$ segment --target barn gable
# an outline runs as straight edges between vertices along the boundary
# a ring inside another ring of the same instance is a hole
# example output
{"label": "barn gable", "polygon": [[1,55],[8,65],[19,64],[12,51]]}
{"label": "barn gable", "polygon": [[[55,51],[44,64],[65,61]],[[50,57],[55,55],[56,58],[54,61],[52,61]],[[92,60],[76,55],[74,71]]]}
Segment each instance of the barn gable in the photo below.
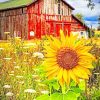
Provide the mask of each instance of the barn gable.
{"label": "barn gable", "polygon": [[[36,2],[36,1],[40,1],[38,0],[19,0],[21,1],[15,0],[11,0],[1,3],[0,4],[0,10],[4,10],[17,8],[22,7],[28,6]],[[60,0],[63,2],[68,6],[70,7],[68,8],[72,8],[70,9],[74,10],[74,8],[64,0]]]}

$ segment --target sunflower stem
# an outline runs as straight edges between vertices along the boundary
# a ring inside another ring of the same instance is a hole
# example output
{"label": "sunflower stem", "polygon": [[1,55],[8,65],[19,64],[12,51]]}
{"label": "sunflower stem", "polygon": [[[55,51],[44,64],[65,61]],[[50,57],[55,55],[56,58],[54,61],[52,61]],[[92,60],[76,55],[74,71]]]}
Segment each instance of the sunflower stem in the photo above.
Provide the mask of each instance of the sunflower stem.
{"label": "sunflower stem", "polygon": [[87,90],[87,80],[85,80],[85,94],[88,99]]}
{"label": "sunflower stem", "polygon": [[49,85],[50,93],[50,100],[51,100],[52,88],[53,87]]}
{"label": "sunflower stem", "polygon": [[61,87],[62,89],[62,94],[65,94],[66,93],[65,88],[66,90],[65,84]]}

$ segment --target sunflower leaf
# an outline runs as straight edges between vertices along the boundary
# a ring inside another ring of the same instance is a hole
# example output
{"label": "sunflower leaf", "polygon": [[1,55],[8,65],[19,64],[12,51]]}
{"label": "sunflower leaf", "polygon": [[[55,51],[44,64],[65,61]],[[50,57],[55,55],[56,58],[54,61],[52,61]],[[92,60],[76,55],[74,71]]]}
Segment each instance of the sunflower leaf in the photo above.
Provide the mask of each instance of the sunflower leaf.
{"label": "sunflower leaf", "polygon": [[48,95],[42,95],[38,97],[37,96],[36,100],[50,100],[50,96]]}
{"label": "sunflower leaf", "polygon": [[58,82],[56,82],[53,84],[53,88],[56,90],[59,90],[60,86]]}
{"label": "sunflower leaf", "polygon": [[77,96],[78,97],[74,92],[70,91],[69,91],[65,94],[59,93],[55,93],[51,95],[51,100],[72,100],[72,96],[73,98],[73,100],[77,100]]}

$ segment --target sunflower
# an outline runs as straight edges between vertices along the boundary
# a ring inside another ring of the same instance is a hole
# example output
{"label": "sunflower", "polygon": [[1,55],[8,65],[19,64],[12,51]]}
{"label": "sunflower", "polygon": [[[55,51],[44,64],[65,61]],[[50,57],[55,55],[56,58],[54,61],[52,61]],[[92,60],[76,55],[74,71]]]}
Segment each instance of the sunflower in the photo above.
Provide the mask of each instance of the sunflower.
{"label": "sunflower", "polygon": [[51,35],[51,38],[48,38],[49,44],[50,45],[44,45],[45,50],[46,54],[45,56],[46,56],[45,58],[44,65],[46,65],[45,71],[46,69],[46,74],[49,80],[50,79],[57,78],[58,82],[59,80],[60,85],[63,85],[65,83],[69,86],[71,80],[73,80],[77,83],[79,83],[79,80],[82,79],[89,79],[89,77],[91,74],[89,69],[92,68],[93,68],[92,63],[93,60],[95,59],[89,52],[91,48],[92,47],[86,46],[85,46],[82,40],[78,40],[76,36],[72,34],[69,36],[65,36],[62,30],[60,30],[60,38],[52,37]]}

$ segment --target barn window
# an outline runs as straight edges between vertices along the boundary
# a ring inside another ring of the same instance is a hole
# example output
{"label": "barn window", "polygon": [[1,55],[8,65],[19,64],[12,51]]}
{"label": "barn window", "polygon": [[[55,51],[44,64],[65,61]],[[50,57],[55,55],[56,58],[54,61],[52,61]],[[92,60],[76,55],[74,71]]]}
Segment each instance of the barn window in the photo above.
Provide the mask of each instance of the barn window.
{"label": "barn window", "polygon": [[83,36],[83,32],[81,32],[82,37]]}
{"label": "barn window", "polygon": [[60,0],[58,0],[58,14],[60,14]]}
{"label": "barn window", "polygon": [[58,4],[58,14],[60,14],[60,4]]}

